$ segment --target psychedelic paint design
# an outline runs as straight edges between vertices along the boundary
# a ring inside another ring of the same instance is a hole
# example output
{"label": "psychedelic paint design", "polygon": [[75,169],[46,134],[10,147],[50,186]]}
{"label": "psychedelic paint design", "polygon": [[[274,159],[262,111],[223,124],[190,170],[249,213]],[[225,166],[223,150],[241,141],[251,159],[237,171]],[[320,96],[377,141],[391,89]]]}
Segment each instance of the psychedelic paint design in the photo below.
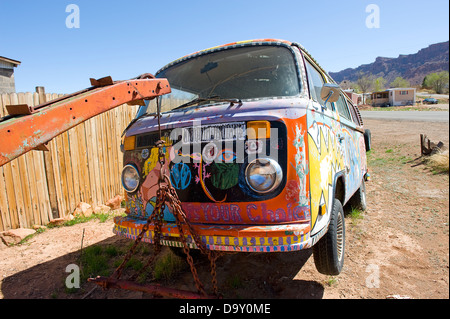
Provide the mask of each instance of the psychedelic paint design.
{"label": "psychedelic paint design", "polygon": [[295,159],[295,169],[299,178],[299,193],[298,204],[302,206],[309,206],[309,194],[307,190],[308,185],[307,184],[308,167],[306,161],[306,156],[305,152],[306,146],[305,141],[306,131],[302,129],[302,125],[296,124],[295,131],[295,136],[294,145],[296,150]]}
{"label": "psychedelic paint design", "polygon": [[[139,111],[140,117],[127,129],[125,138],[135,138],[134,146],[124,152],[124,164],[136,166],[139,186],[127,194],[126,217],[115,217],[114,233],[132,239],[138,236],[147,219],[154,211],[160,173],[164,170],[182,203],[183,211],[192,228],[209,250],[252,252],[288,252],[312,247],[327,232],[335,198],[336,182],[343,183],[341,202],[344,206],[359,188],[367,170],[362,121],[352,121],[341,118],[332,101],[329,107],[321,106],[316,98],[306,71],[308,62],[315,64],[325,82],[332,82],[309,54],[298,44],[286,41],[264,39],[249,41],[237,42],[200,51],[177,60],[159,70],[155,77],[172,76],[172,91],[180,91],[172,99],[177,109],[162,113],[160,119],[145,109]],[[170,207],[165,206],[162,230],[162,245],[181,247],[180,234]],[[161,168],[155,143],[159,138],[159,127],[164,141],[165,162]],[[151,225],[143,240],[152,244],[155,230]],[[188,245],[197,249],[191,234],[186,234]],[[190,64],[189,71],[177,72]],[[219,93],[228,94],[233,98],[225,98]],[[289,78],[288,82],[280,83],[276,81]],[[193,101],[191,106],[182,105],[189,101]],[[249,94],[241,100],[239,94]],[[263,189],[266,183],[274,186]],[[264,129],[261,134],[255,127]],[[228,63],[227,53],[232,57]]]}
{"label": "psychedelic paint design", "polygon": [[[311,214],[313,229],[317,221],[319,226],[318,229],[322,228],[324,224],[328,222],[333,196],[333,184],[336,174],[344,169],[344,154],[343,149],[337,140],[336,133],[336,127],[333,128],[332,119],[326,123],[313,121],[308,129],[308,137],[309,163],[311,180],[310,184],[311,200]],[[327,216],[323,216],[319,214],[319,208],[323,205]],[[323,118],[326,122],[327,117],[323,116]]]}
{"label": "psychedelic paint design", "polygon": [[[257,252],[277,252],[292,251],[309,248],[313,239],[309,237],[309,225],[305,224],[300,226],[292,226],[288,225],[280,226],[251,227],[233,226],[215,226],[214,228],[206,226],[195,226],[195,229],[201,240],[208,249],[226,251]],[[130,239],[134,239],[140,234],[140,230],[145,223],[128,218],[116,218],[113,233],[124,236]],[[165,245],[177,247],[182,247],[176,224],[168,224],[162,229],[162,235]],[[143,237],[144,242],[153,243],[153,227],[150,228]],[[187,241],[190,248],[198,248],[190,235],[186,235]]]}

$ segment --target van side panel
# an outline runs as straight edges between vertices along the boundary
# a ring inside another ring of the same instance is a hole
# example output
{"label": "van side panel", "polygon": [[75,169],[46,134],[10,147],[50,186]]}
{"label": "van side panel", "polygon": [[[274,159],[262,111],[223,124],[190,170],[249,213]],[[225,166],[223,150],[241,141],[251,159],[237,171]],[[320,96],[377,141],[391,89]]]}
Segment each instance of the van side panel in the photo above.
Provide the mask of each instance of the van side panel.
{"label": "van side panel", "polygon": [[[364,175],[367,170],[367,163],[365,147],[364,136],[362,133],[357,131],[350,126],[345,125],[341,123],[342,135],[344,138],[343,142],[345,153],[345,166],[350,168],[348,172],[346,172],[345,195],[345,200],[342,204],[344,205],[360,187]],[[341,117],[341,121],[346,122]]]}
{"label": "van side panel", "polygon": [[309,109],[307,112],[308,134],[309,167],[310,177],[311,216],[312,230],[312,236],[327,225],[331,211],[333,199],[333,184],[336,174],[342,172],[345,168],[345,157],[344,148],[339,140],[341,129],[339,122],[324,114],[318,111]]}

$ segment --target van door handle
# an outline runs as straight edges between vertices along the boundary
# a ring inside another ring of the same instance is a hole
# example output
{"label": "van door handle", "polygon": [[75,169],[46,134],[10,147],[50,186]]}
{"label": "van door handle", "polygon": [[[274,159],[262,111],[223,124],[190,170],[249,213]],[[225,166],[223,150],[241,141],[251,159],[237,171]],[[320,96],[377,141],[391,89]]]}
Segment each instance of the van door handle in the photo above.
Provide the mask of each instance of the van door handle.
{"label": "van door handle", "polygon": [[338,136],[337,136],[340,143],[342,143],[342,141],[343,141],[345,137],[340,135],[339,133]]}

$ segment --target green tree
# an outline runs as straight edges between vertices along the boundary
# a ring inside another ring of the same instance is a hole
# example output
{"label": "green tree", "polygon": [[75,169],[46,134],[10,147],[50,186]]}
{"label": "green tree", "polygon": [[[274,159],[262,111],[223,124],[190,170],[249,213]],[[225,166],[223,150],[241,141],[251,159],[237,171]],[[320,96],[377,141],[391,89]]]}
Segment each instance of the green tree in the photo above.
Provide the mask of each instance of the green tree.
{"label": "green tree", "polygon": [[396,77],[395,80],[390,83],[390,87],[393,88],[406,88],[410,86],[410,82],[405,79],[401,77]]}
{"label": "green tree", "polygon": [[386,81],[383,77],[379,77],[374,80],[373,88],[374,86],[374,91],[381,91],[385,89],[386,85]]}
{"label": "green tree", "polygon": [[444,93],[448,88],[449,86],[449,72],[447,71],[441,71],[443,72],[436,73],[432,73],[428,75],[424,78],[423,85],[422,84],[423,87],[432,89],[438,94]]}

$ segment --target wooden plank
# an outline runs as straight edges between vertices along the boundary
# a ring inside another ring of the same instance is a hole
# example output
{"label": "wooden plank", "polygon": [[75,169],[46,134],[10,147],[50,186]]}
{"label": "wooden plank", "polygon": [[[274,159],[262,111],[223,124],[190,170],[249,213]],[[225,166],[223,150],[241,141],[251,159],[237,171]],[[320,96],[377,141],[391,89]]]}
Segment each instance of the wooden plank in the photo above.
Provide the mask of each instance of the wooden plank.
{"label": "wooden plank", "polygon": [[85,146],[85,141],[82,137],[82,132],[84,129],[83,123],[82,123],[75,127],[73,132],[76,139],[76,148],[73,149],[76,150],[75,156],[77,157],[78,169],[77,173],[79,185],[78,186],[78,191],[80,195],[80,201],[89,203],[88,199],[87,189],[87,185],[85,179],[86,162],[87,160],[85,154],[85,148],[82,147]]}
{"label": "wooden plank", "polygon": [[92,118],[84,123],[85,127],[86,154],[87,158],[87,172],[90,186],[89,190],[90,202],[92,203],[92,207],[98,205],[97,194],[97,189],[96,185],[97,183],[95,177],[95,171],[94,173],[95,168],[94,151],[92,131]]}
{"label": "wooden plank", "polygon": [[10,220],[10,228],[13,229],[18,228],[19,224],[18,217],[19,207],[18,209],[16,198],[16,194],[13,177],[11,163],[7,163],[6,165],[2,166],[3,170],[3,173],[5,181],[6,196],[8,200],[8,204]]}
{"label": "wooden plank", "polygon": [[114,183],[115,185],[113,169],[114,164],[113,161],[114,161],[112,149],[113,142],[113,138],[111,130],[111,112],[109,112],[105,114],[106,134],[107,139],[106,140],[106,145],[108,152],[108,158],[107,156],[108,164],[108,172],[109,194],[109,198],[114,198],[112,197],[116,196],[114,192]]}
{"label": "wooden plank", "polygon": [[0,166],[0,231],[10,230],[11,224],[9,213],[8,199],[6,193],[6,187],[4,175],[2,166],[1,168]]}
{"label": "wooden plank", "polygon": [[113,164],[114,166],[113,161],[114,159],[112,149],[113,138],[112,136],[110,120],[111,116],[111,112],[107,112],[103,115],[105,115],[105,128],[106,144],[108,157],[107,155],[106,159],[108,167],[107,174],[107,179],[109,187],[108,186],[109,194],[108,199],[113,197],[115,196],[114,191],[114,187],[115,181],[114,183]]}
{"label": "wooden plank", "polygon": [[23,181],[21,180],[20,163],[23,162],[23,156],[12,161],[11,160],[11,164],[12,178],[14,182],[14,188],[16,200],[17,208],[18,227],[26,227],[26,199],[24,199],[23,190]]}
{"label": "wooden plank", "polygon": [[[66,207],[64,212],[60,213],[60,217],[65,217],[74,210],[77,204],[74,197],[73,176],[72,164],[71,160],[70,151],[70,144],[68,132],[59,135],[58,146],[58,153],[62,153],[59,157],[60,172],[63,177],[64,184],[62,188],[64,201]],[[48,100],[52,100],[58,98],[58,94],[50,94],[46,94]]]}
{"label": "wooden plank", "polygon": [[[56,197],[57,201],[57,206],[58,210],[56,213],[59,214],[55,217],[55,213],[53,204],[52,205],[53,219],[58,217],[65,216],[68,211],[68,202],[67,193],[66,188],[67,190],[66,184],[64,184],[63,177],[68,178],[65,174],[65,167],[64,161],[61,165],[61,158],[64,158],[62,152],[60,152],[62,143],[62,137],[58,136],[49,142],[52,164],[53,162],[53,172],[54,176]],[[60,168],[63,164],[64,169]],[[51,96],[49,94],[49,99]]]}
{"label": "wooden plank", "polygon": [[[8,199],[6,185],[4,171],[3,167],[0,167],[0,231],[5,231],[11,229],[11,220]],[[1,94],[0,97],[0,118],[4,116],[4,109]]]}
{"label": "wooden plank", "polygon": [[[48,189],[47,178],[45,168],[45,160],[44,156],[45,152],[34,151],[33,154],[35,160],[34,163],[34,170],[36,181],[38,202],[39,208],[39,216],[37,216],[35,223],[41,225],[46,225],[52,217],[52,211],[50,201],[50,195]],[[39,97],[37,93],[28,93],[26,94],[28,104],[34,106],[39,104]]]}
{"label": "wooden plank", "polygon": [[[44,168],[43,156],[43,152],[33,151],[29,153],[31,160],[29,163],[29,175],[31,190],[31,198],[33,209],[33,214],[34,220],[31,224],[31,226],[35,224],[43,225],[41,216],[47,213],[48,207],[44,204],[49,203],[48,192],[46,192],[47,186],[43,183],[43,179],[46,177],[41,174]],[[29,92],[24,94],[25,103],[31,106],[34,106],[34,102],[33,93]]]}
{"label": "wooden plank", "polygon": [[107,163],[108,167],[107,174],[107,181],[108,185],[109,193],[108,199],[113,197],[113,186],[112,169],[113,165],[112,156],[112,149],[111,144],[112,146],[111,139],[112,139],[111,134],[110,118],[111,112],[106,112],[104,115],[105,125],[106,147],[108,156],[106,158]]}
{"label": "wooden plank", "polygon": [[75,208],[81,200],[80,197],[80,166],[78,158],[78,151],[79,153],[78,146],[77,134],[76,132],[77,128],[76,127],[66,132],[67,134],[70,147],[69,146],[68,152],[70,159],[72,174],[73,187],[72,196],[75,202],[75,206],[72,208]]}
{"label": "wooden plank", "polygon": [[80,202],[88,202],[87,198],[87,194],[86,185],[84,177],[85,164],[86,160],[85,155],[82,150],[82,144],[84,144],[84,141],[80,139],[82,127],[83,127],[83,122],[76,127],[75,127],[73,132],[76,140],[76,151],[75,156],[77,157],[78,167],[77,175],[79,184],[78,188],[78,192],[80,197]]}
{"label": "wooden plank", "polygon": [[93,182],[95,183],[95,181],[90,179],[90,166],[89,168],[91,158],[90,157],[88,153],[88,148],[89,150],[91,146],[88,144],[87,139],[87,132],[88,128],[86,122],[84,122],[82,126],[83,126],[83,130],[81,131],[81,135],[80,139],[83,141],[82,150],[85,159],[83,163],[84,165],[84,178],[86,186],[86,193],[87,199],[86,199],[94,208],[96,204],[94,201]]}
{"label": "wooden plank", "polygon": [[[30,106],[27,104],[20,104],[16,105],[9,105],[5,106],[9,115],[30,115],[31,113]],[[18,93],[21,94],[25,94],[23,93]]]}
{"label": "wooden plank", "polygon": [[[31,193],[30,181],[28,175],[28,163],[30,160],[30,152],[17,158],[17,171],[15,177],[15,182],[20,181],[22,194],[22,209],[19,210],[19,218],[20,226],[27,228],[32,226],[30,223],[32,222],[33,218],[32,210]],[[14,176],[14,170],[13,173]]]}
{"label": "wooden plank", "polygon": [[[1,117],[6,116],[8,114],[6,109],[5,106],[7,95],[6,93],[2,93],[4,94],[0,94],[0,113]],[[5,104],[4,102],[5,100]]]}
{"label": "wooden plank", "polygon": [[[53,172],[55,180],[60,182],[55,183],[55,189],[58,211],[58,216],[63,216],[66,209],[66,201],[64,200],[63,183],[62,175],[60,171],[61,166],[59,162],[60,158],[58,152],[58,141],[62,138],[58,137],[49,142],[50,150],[53,166]],[[52,207],[52,212],[54,217],[53,205]]]}
{"label": "wooden plank", "polygon": [[119,149],[120,141],[120,135],[119,131],[121,127],[118,125],[119,109],[114,109],[112,115],[111,120],[112,134],[114,138],[113,141],[113,153],[114,157],[113,158],[114,168],[113,172],[114,186],[114,194],[120,194],[119,184],[120,178],[120,166],[119,159],[121,154]]}
{"label": "wooden plank", "polygon": [[86,201],[92,205],[93,206],[95,206],[95,203],[93,202],[93,198],[91,182],[89,174],[89,158],[87,150],[91,146],[87,144],[86,135],[86,122],[82,123],[82,129],[79,131],[80,135],[80,139],[83,143],[81,145],[81,152],[83,156],[84,160],[83,165],[83,177],[85,185],[86,199]]}
{"label": "wooden plank", "polygon": [[68,132],[66,132],[61,135],[62,149],[64,161],[66,178],[66,189],[67,193],[65,196],[67,206],[67,210],[62,217],[66,217],[68,213],[74,210],[77,204],[75,197],[74,190],[74,178],[73,174],[71,158],[70,153],[70,144]]}
{"label": "wooden plank", "polygon": [[[53,164],[54,157],[51,155],[51,151],[52,143],[48,143],[47,148],[49,148],[49,152],[44,152],[43,156],[45,176],[45,182],[47,186],[47,190],[51,209],[51,213],[47,211],[42,213],[41,217],[45,220],[60,217],[59,212],[57,196],[56,191],[56,182]],[[36,87],[36,93],[33,95],[35,106],[47,102],[47,97],[45,93],[45,89],[42,87]]]}
{"label": "wooden plank", "polygon": [[[46,225],[50,220],[54,218],[51,204],[50,199],[49,189],[47,181],[46,171],[45,164],[44,152],[35,152],[36,164],[35,168],[36,180],[38,191],[40,211],[39,222],[40,225]],[[49,155],[51,156],[49,151]]]}
{"label": "wooden plank", "polygon": [[65,133],[64,133],[53,140],[56,141],[57,149],[56,151],[58,159],[58,169],[60,173],[61,191],[61,200],[64,204],[64,210],[60,212],[60,217],[65,217],[69,209],[69,195],[68,176],[66,167],[68,163],[67,163],[65,158],[64,149],[65,145],[63,140]]}
{"label": "wooden plank", "polygon": [[[19,217],[20,214],[23,213],[23,201],[21,185],[22,184],[14,182],[19,180],[17,176],[18,176],[17,160],[11,162],[4,165],[4,171],[10,209],[12,228],[18,228],[20,224]],[[2,94],[3,105],[12,104],[14,98],[14,94]],[[4,108],[4,112],[6,111]]]}
{"label": "wooden plank", "polygon": [[[12,176],[11,162],[6,164],[2,166],[3,170],[3,176],[5,183],[6,198],[8,199],[8,210],[7,214],[4,213],[6,216],[4,220],[9,220],[9,228],[12,229],[17,228],[18,224],[18,220],[17,215],[18,217],[17,209],[16,198]],[[4,93],[0,95],[1,101],[1,111],[3,115],[7,114],[4,106],[11,102],[10,101],[9,94]]]}
{"label": "wooden plank", "polygon": [[99,151],[98,138],[98,131],[97,127],[98,121],[97,117],[90,120],[91,128],[91,133],[92,137],[91,144],[93,159],[93,170],[95,181],[96,204],[103,204],[104,202],[102,192],[102,187],[101,180]]}
{"label": "wooden plank", "polygon": [[106,190],[105,195],[105,201],[109,200],[112,197],[111,194],[110,172],[109,174],[110,167],[110,164],[108,160],[109,159],[108,140],[107,125],[106,118],[106,114],[102,114],[101,120],[102,124],[103,146],[102,144],[104,166],[104,170],[105,190]]}
{"label": "wooden plank", "polygon": [[[43,225],[41,218],[42,213],[44,213],[40,211],[46,207],[41,204],[48,200],[45,195],[43,189],[42,178],[41,174],[42,168],[44,164],[42,160],[42,152],[37,151],[33,151],[29,153],[31,160],[28,164],[29,171],[28,171],[30,182],[31,199],[33,216],[33,221],[29,224],[32,226],[36,224],[39,225]],[[24,96],[24,100],[26,104],[32,107],[34,104],[33,94],[31,92],[27,92]]]}
{"label": "wooden plank", "polygon": [[[25,226],[30,227],[34,224],[39,223],[40,212],[40,208],[38,204],[39,199],[37,195],[37,190],[35,170],[35,157],[33,151],[25,154],[19,158],[19,163],[22,159],[21,168],[21,178],[24,195],[24,200],[26,200],[26,207],[25,214],[27,222]],[[19,104],[23,104],[28,102],[27,98],[25,93],[18,93],[18,100]]]}
{"label": "wooden plank", "polygon": [[101,187],[101,202],[104,203],[107,201],[107,186],[105,176],[105,168],[106,166],[104,160],[104,137],[103,132],[104,132],[103,128],[104,128],[102,121],[103,114],[97,117],[96,116],[97,121],[96,125],[97,131],[98,143],[97,147],[98,151],[99,176],[99,180]]}

